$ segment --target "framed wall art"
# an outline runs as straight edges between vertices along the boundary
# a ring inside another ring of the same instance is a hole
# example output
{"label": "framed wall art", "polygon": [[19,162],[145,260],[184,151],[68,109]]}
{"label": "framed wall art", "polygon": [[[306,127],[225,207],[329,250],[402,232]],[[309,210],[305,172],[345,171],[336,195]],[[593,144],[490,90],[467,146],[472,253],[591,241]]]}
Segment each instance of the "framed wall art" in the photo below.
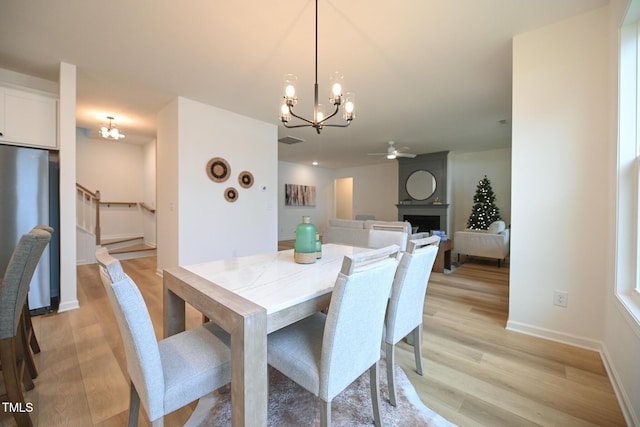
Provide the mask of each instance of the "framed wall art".
{"label": "framed wall art", "polygon": [[285,184],[285,206],[315,206],[316,200],[316,187],[308,185]]}

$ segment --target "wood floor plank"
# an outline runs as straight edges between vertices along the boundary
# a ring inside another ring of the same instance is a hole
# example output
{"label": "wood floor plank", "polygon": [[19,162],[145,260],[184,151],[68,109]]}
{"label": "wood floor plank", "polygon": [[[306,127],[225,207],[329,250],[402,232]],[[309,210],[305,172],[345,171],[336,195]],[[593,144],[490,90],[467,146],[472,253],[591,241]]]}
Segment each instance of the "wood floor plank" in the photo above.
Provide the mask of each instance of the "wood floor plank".
{"label": "wood floor plank", "polygon": [[43,426],[85,426],[92,425],[91,411],[88,402],[87,394],[85,390],[73,335],[73,328],[70,319],[70,312],[34,318],[34,322],[40,323],[38,340],[41,348],[41,353],[37,355],[37,363],[40,375],[34,381],[36,387],[28,393],[36,393],[38,397],[33,419],[35,424]]}
{"label": "wood floor plank", "polygon": [[115,355],[104,338],[100,326],[96,324],[78,329],[74,331],[74,338],[77,345],[78,358],[88,402],[90,407],[93,424],[97,424],[119,413],[127,410],[128,406],[126,401],[114,401],[110,396],[121,395],[127,395],[129,391],[129,383],[116,359]]}

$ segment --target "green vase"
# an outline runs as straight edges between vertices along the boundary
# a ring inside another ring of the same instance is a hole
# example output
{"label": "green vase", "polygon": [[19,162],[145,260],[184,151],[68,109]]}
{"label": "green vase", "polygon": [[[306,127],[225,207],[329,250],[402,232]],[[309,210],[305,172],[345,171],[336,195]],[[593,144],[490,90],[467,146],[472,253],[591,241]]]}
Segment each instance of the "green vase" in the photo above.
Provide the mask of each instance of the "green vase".
{"label": "green vase", "polygon": [[303,216],[302,223],[298,224],[296,228],[296,236],[294,248],[294,258],[297,263],[311,263],[315,262],[316,256],[316,229],[315,225],[311,224],[309,216]]}
{"label": "green vase", "polygon": [[322,257],[322,245],[320,240],[319,233],[316,232],[315,251],[316,249],[316,258],[319,259]]}

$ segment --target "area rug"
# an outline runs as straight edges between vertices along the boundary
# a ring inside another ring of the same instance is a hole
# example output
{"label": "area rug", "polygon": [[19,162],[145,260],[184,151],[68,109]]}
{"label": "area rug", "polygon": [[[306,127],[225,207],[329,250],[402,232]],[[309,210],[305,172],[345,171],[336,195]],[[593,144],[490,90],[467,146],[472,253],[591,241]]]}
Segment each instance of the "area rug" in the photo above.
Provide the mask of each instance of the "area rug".
{"label": "area rug", "polygon": [[[319,403],[315,396],[296,384],[278,371],[270,368],[269,379],[268,425],[274,427],[289,427],[318,426],[320,422]],[[380,363],[381,411],[384,425],[388,427],[409,426],[450,427],[454,425],[424,405],[420,400],[414,388],[400,367],[395,366],[395,370],[398,395],[398,407],[392,407],[388,401],[388,393],[385,362],[383,358]],[[369,375],[367,371],[332,401],[332,426],[339,427],[372,426],[373,420],[369,382]],[[214,427],[231,426],[230,388],[227,386],[201,399],[186,425],[192,427]]]}

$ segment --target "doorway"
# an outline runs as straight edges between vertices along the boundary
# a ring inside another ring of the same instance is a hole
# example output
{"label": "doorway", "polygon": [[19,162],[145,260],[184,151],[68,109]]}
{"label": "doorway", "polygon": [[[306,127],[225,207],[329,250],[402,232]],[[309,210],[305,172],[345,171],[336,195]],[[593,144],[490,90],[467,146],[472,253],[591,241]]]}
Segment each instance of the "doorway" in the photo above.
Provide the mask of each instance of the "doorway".
{"label": "doorway", "polygon": [[353,219],[353,177],[348,177],[346,178],[339,178],[334,181],[335,193],[335,199],[334,203],[335,209],[335,218],[346,219]]}

